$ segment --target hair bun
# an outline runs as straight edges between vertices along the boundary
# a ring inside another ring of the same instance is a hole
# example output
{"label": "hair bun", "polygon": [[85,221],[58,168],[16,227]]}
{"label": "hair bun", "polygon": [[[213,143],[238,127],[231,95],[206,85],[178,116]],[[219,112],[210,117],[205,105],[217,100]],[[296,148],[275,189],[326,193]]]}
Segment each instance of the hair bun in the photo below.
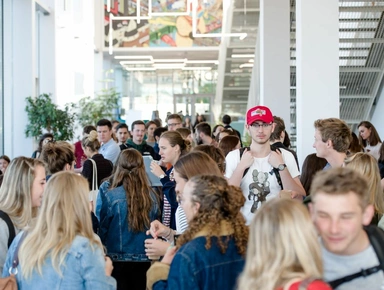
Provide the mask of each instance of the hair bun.
{"label": "hair bun", "polygon": [[94,130],[93,130],[89,133],[88,137],[89,141],[93,142],[94,141],[97,139],[98,135],[96,131]]}

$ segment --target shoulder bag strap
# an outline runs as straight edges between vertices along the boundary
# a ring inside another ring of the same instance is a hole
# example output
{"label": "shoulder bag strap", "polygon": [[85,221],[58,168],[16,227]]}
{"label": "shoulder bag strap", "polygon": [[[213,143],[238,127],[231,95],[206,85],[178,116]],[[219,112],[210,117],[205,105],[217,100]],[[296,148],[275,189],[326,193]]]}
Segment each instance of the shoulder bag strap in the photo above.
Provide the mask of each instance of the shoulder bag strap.
{"label": "shoulder bag strap", "polygon": [[92,186],[92,191],[94,190],[98,190],[98,186],[97,173],[97,169],[96,162],[92,159],[91,158],[89,159],[92,163],[93,165],[93,169]]}
{"label": "shoulder bag strap", "polygon": [[24,231],[20,239],[13,255],[12,264],[12,265],[9,270],[10,275],[16,275],[18,271],[17,272],[17,267],[19,264],[19,259],[18,255],[19,249],[23,241],[27,235],[27,231]]}
{"label": "shoulder bag strap", "polygon": [[10,218],[8,214],[3,211],[0,210],[0,218],[4,220],[8,227],[9,232],[8,243],[8,248],[9,248],[12,242],[16,235],[14,226],[11,219]]}

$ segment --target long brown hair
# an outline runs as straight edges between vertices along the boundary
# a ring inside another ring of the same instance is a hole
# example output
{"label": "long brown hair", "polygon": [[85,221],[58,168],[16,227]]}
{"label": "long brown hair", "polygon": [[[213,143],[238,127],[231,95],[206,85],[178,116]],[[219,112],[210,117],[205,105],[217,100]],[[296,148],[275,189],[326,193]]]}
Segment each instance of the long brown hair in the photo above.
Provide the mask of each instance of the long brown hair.
{"label": "long brown hair", "polygon": [[364,148],[368,145],[367,143],[372,146],[374,146],[381,142],[380,136],[379,135],[373,124],[368,121],[363,121],[359,123],[357,127],[358,128],[361,126],[363,126],[369,130],[371,130],[368,140],[366,140],[362,139],[361,135],[359,133],[359,139]]}
{"label": "long brown hair", "polygon": [[[177,246],[180,247],[194,238],[197,233],[203,229],[207,229],[208,233],[206,236],[206,249],[211,248],[211,237],[220,237],[220,227],[221,221],[226,221],[234,231],[233,235],[238,252],[242,255],[245,255],[249,232],[248,228],[245,224],[245,220],[240,210],[244,204],[245,198],[240,188],[229,185],[226,179],[222,177],[213,175],[201,175],[192,177],[188,182],[193,185],[192,202],[201,204],[198,211],[189,224],[188,230],[178,239]],[[223,240],[218,238],[218,245],[222,253],[225,253],[229,239]]]}
{"label": "long brown hair", "polygon": [[222,173],[219,168],[217,164],[209,155],[201,151],[192,151],[179,159],[174,166],[174,170],[178,173],[180,177],[188,181],[192,177],[198,175],[204,174],[208,174],[222,176]]}
{"label": "long brown hair", "polygon": [[140,153],[140,152],[133,148],[129,148],[122,151],[117,161],[113,174],[110,178],[110,189],[116,188],[120,186],[123,186],[126,193],[126,197],[128,209],[128,224],[129,228],[136,232],[143,231],[149,227],[150,223],[149,213],[154,202],[150,195],[151,190],[145,170],[143,158]]}
{"label": "long brown hair", "polygon": [[240,140],[237,136],[228,135],[228,136],[223,137],[219,144],[219,148],[223,151],[225,157],[231,151],[235,149],[238,144],[239,144]]}
{"label": "long brown hair", "polygon": [[205,153],[214,160],[222,173],[224,174],[224,173],[226,169],[225,156],[223,152],[220,148],[215,147],[214,145],[202,144],[197,146],[192,150],[195,151],[200,151]]}

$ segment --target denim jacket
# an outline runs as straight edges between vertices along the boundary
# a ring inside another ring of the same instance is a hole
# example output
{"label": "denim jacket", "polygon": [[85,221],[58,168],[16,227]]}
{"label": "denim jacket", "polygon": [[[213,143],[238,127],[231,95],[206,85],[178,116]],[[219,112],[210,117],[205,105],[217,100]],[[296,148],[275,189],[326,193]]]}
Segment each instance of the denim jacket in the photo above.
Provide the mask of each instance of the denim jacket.
{"label": "denim jacket", "polygon": [[[145,234],[147,229],[141,232],[135,232],[128,228],[128,207],[126,197],[126,193],[123,186],[120,186],[109,190],[110,184],[107,180],[100,186],[97,204],[97,208],[99,208],[99,218],[100,222],[99,235],[103,244],[106,246],[108,255],[112,258],[113,261],[149,261],[148,257],[145,254],[144,240],[151,237]],[[148,214],[151,222],[159,218],[159,207],[158,202],[154,193],[150,192],[153,203],[151,211]]]}
{"label": "denim jacket", "polygon": [[232,290],[236,288],[237,278],[243,269],[245,261],[243,256],[238,253],[233,236],[229,235],[228,247],[223,255],[217,243],[218,238],[225,240],[228,236],[212,237],[210,250],[205,249],[206,241],[206,237],[197,235],[197,237],[182,246],[176,253],[170,266],[166,264],[157,262],[151,266],[147,273],[147,287],[154,290],[167,289],[178,290],[176,289],[189,290],[201,289],[208,290],[216,289],[225,290]]}
{"label": "denim jacket", "polygon": [[[18,272],[16,278],[19,289],[38,289],[61,290],[86,289],[93,290],[116,289],[116,280],[110,276],[106,276],[105,271],[105,262],[103,250],[99,247],[95,245],[93,250],[88,239],[78,235],[73,241],[65,258],[65,264],[61,266],[62,276],[59,275],[53,267],[50,255],[47,257],[42,267],[42,276],[37,271],[33,271],[31,277],[26,280],[22,275],[22,269],[20,265],[17,268]],[[9,269],[12,264],[12,260],[13,256],[22,234],[21,232],[13,242],[8,252],[2,275],[5,277],[9,276]]]}

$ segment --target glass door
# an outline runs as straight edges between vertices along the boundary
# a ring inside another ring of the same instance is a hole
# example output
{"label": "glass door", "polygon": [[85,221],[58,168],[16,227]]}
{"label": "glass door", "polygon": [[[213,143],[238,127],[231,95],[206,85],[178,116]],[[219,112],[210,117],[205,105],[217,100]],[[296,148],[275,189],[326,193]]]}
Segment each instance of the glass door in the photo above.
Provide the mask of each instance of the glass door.
{"label": "glass door", "polygon": [[212,125],[213,120],[212,105],[212,101],[215,95],[211,94],[174,94],[174,102],[173,106],[174,106],[173,112],[178,113],[184,117],[183,120],[187,117],[189,117],[191,121],[191,124],[195,124],[197,118],[201,120],[205,121]]}

